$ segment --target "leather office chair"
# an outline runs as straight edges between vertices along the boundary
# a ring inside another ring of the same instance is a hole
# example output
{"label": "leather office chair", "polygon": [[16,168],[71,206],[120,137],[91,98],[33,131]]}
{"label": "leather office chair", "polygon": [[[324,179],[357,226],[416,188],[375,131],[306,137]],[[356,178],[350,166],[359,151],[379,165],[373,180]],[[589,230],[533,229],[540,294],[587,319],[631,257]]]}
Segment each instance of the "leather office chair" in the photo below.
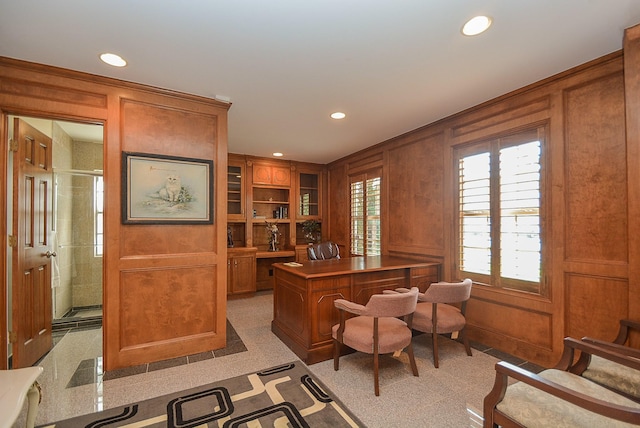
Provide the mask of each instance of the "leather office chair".
{"label": "leather office chair", "polygon": [[[444,282],[433,283],[424,293],[419,293],[417,305],[413,320],[413,329],[432,334],[434,367],[439,368],[438,355],[438,334],[453,333],[458,332],[463,342],[467,355],[472,356],[470,347],[465,330],[466,321],[465,317],[466,303],[470,296],[472,284],[471,278],[458,283]],[[460,303],[462,308],[455,307],[452,303]]]}
{"label": "leather office chair", "polygon": [[314,260],[338,259],[340,258],[338,245],[331,241],[326,241],[307,247],[308,260]]}
{"label": "leather office chair", "polygon": [[[364,353],[373,354],[374,362],[374,385],[375,395],[379,397],[379,371],[378,366],[379,354],[393,353],[406,347],[414,377],[418,375],[412,345],[412,316],[417,304],[418,288],[415,287],[405,293],[383,294],[376,294],[371,296],[366,306],[342,299],[335,300],[334,304],[340,313],[340,324],[333,325],[332,332],[334,347],[334,370],[339,370],[339,360],[342,344]],[[358,315],[347,319],[346,313]],[[404,321],[396,317],[405,317]]]}

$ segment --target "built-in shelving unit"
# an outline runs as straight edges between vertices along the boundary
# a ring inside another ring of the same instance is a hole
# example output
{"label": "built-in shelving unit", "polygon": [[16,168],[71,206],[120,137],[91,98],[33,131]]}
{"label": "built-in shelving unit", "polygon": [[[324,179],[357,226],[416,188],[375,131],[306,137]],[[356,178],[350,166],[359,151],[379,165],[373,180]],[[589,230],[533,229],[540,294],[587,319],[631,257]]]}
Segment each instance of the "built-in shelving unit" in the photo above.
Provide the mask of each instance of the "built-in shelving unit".
{"label": "built-in shelving unit", "polygon": [[299,180],[298,193],[299,197],[298,212],[299,218],[312,217],[318,218],[319,214],[319,173],[300,173],[299,175]]}
{"label": "built-in shelving unit", "polygon": [[240,216],[243,212],[243,199],[244,193],[242,187],[242,182],[243,176],[242,171],[243,167],[236,165],[228,165],[227,190],[227,212],[229,216]]}
{"label": "built-in shelving unit", "polygon": [[[302,228],[303,223],[308,220],[322,222],[322,184],[325,178],[324,167],[316,164],[284,161],[230,154],[228,164],[227,200],[228,214],[227,221],[233,247],[228,252],[229,264],[229,294],[242,294],[256,290],[269,289],[272,285],[272,264],[277,262],[292,261],[305,256],[307,239]],[[247,279],[237,270],[252,265],[248,258],[256,258],[255,279],[251,279],[252,285],[247,288],[238,283],[238,278]],[[269,251],[269,236],[266,223],[277,225],[279,232],[278,251]],[[252,248],[256,251],[244,252],[242,248]]]}

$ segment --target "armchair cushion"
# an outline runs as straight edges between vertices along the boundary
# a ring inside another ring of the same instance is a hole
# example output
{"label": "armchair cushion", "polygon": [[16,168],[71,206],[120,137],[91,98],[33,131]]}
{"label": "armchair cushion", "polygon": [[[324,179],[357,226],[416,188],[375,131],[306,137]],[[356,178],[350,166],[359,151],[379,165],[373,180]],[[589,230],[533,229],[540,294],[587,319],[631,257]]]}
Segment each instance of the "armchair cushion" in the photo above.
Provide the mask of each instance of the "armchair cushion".
{"label": "armchair cushion", "polygon": [[[404,321],[396,318],[379,318],[378,323],[379,334],[378,353],[383,354],[391,353],[403,349],[411,339],[411,332]],[[373,321],[373,317],[363,316],[346,319],[346,326],[343,336],[343,343],[348,346],[358,351],[372,354],[374,353],[372,329]],[[332,327],[332,337],[336,339],[339,324]]]}
{"label": "armchair cushion", "polygon": [[[436,333],[449,333],[462,330],[465,325],[465,318],[457,307],[448,304],[440,303],[438,306],[438,321]],[[432,303],[418,303],[413,318],[413,328],[420,331],[428,333],[432,332]]]}

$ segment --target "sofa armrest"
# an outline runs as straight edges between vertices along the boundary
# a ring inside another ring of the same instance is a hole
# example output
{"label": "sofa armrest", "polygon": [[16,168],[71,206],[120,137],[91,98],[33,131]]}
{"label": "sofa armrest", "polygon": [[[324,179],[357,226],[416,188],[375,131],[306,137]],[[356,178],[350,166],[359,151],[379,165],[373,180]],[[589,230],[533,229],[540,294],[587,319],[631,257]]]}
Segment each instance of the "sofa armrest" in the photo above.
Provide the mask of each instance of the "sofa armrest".
{"label": "sofa armrest", "polygon": [[614,343],[620,344],[624,344],[627,340],[629,335],[629,330],[635,330],[640,333],[640,322],[627,319],[620,319],[620,325],[618,335],[614,341]]}
{"label": "sofa armrest", "polygon": [[[484,399],[484,409],[485,427],[492,427],[498,424],[505,426],[528,426],[527,422],[510,415],[509,409],[499,409],[500,404],[511,387],[524,397],[531,407],[536,407],[535,400],[540,397],[545,398],[543,392],[585,410],[607,418],[640,425],[640,405],[601,387],[577,375],[553,369],[547,371],[558,373],[572,380],[576,380],[583,384],[588,384],[589,388],[583,389],[592,391],[595,389],[599,393],[588,395],[578,390],[567,387],[544,377],[544,372],[540,374],[533,373],[512,364],[503,361],[495,364],[496,377],[493,389]],[[574,407],[569,407],[555,413],[551,412],[546,416],[559,418],[554,424],[558,426],[565,422],[565,418],[573,417],[571,410]],[[509,385],[509,377],[520,382]],[[552,400],[555,404],[562,403],[557,400]],[[606,397],[606,400],[595,397]],[[612,397],[616,399],[612,401],[608,401]]]}
{"label": "sofa armrest", "polygon": [[[636,370],[640,370],[640,358],[630,355],[625,352],[620,352],[620,349],[614,349],[587,341],[567,337],[564,340],[564,349],[560,360],[554,368],[562,370],[567,370],[579,375],[588,367],[592,355],[598,356],[605,359],[625,366]],[[574,364],[576,351],[579,351],[580,355],[579,359]]]}
{"label": "sofa armrest", "polygon": [[640,349],[634,348],[624,345],[613,342],[609,342],[589,337],[583,337],[582,341],[604,348],[611,350],[611,351],[626,355],[630,357],[636,358],[640,358]]}

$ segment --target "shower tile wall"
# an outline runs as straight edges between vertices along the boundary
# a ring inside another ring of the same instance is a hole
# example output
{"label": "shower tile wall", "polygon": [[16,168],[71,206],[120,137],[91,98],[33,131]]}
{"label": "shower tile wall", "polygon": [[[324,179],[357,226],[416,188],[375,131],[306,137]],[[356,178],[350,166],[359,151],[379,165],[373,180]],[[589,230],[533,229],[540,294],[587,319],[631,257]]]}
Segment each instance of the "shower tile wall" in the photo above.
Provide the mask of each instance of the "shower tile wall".
{"label": "shower tile wall", "polygon": [[[74,264],[72,284],[73,292],[73,307],[98,306],[102,304],[102,257],[95,257],[94,235],[95,231],[94,224],[94,177],[77,175],[72,177],[74,192],[72,212],[73,216],[73,234],[74,250],[73,254]],[[73,168],[77,170],[86,170],[91,171],[103,169],[103,144],[80,142],[74,142],[73,151]]]}
{"label": "shower tile wall", "polygon": [[[72,309],[72,250],[70,246],[72,242],[72,191],[71,174],[57,174],[56,179],[56,188],[57,196],[54,204],[56,223],[56,230],[54,239],[54,246],[57,256],[53,263],[58,263],[58,271],[54,269],[52,277],[53,293],[52,297],[53,303],[54,319],[60,318]],[[62,128],[53,121],[53,170],[67,170],[72,169],[73,140],[62,130]]]}
{"label": "shower tile wall", "polygon": [[[102,305],[102,257],[94,257],[94,244],[93,177],[61,173],[56,175],[56,217],[57,259],[59,275],[54,270],[53,285],[54,319],[60,318],[73,308]],[[54,122],[53,131],[54,148],[53,159],[54,170],[81,170],[90,171],[103,169],[103,144],[72,141],[66,133]]]}

